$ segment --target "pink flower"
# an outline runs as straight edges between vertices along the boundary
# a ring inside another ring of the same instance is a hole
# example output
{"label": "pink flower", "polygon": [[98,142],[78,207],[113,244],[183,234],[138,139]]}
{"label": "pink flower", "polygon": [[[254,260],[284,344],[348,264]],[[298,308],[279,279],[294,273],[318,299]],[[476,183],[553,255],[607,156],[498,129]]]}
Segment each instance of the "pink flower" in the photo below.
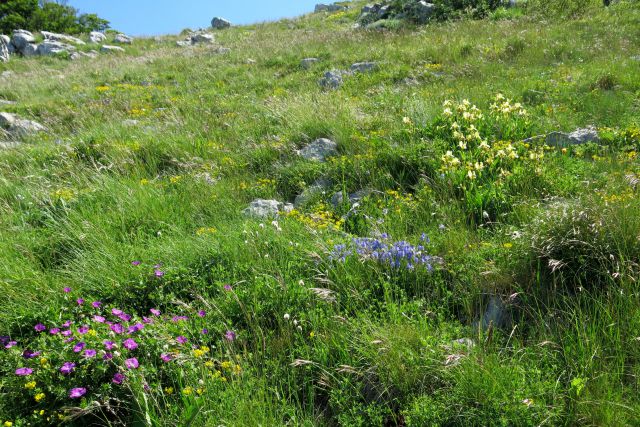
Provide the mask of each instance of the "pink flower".
{"label": "pink flower", "polygon": [[161,359],[165,362],[170,362],[172,360],[172,356],[170,354],[162,353],[160,356]]}
{"label": "pink flower", "polygon": [[110,350],[111,350],[115,347],[115,343],[114,342],[105,340],[103,343],[105,347],[105,349]]}
{"label": "pink flower", "polygon": [[204,310],[200,310],[199,312],[198,310],[198,316],[200,317],[204,317],[206,316],[206,312]]}
{"label": "pink flower", "polygon": [[111,311],[111,313],[115,316],[119,316],[125,313],[121,310],[114,308]]}
{"label": "pink flower", "polygon": [[33,369],[25,367],[20,368],[16,369],[15,374],[18,376],[27,376],[32,374],[33,373]]}
{"label": "pink flower", "polygon": [[124,348],[128,349],[129,350],[134,350],[138,348],[138,345],[135,340],[134,340],[130,338],[125,340],[124,340],[122,344]]}
{"label": "pink flower", "polygon": [[224,290],[229,292],[232,291],[232,286],[228,284],[225,284],[224,286]]}
{"label": "pink flower", "polygon": [[98,315],[94,315],[93,318],[94,321],[100,323],[104,323],[106,319],[105,318],[105,317]]}
{"label": "pink flower", "polygon": [[85,299],[79,298],[77,300],[77,304],[79,305],[83,305],[85,301],[83,300]]}
{"label": "pink flower", "polygon": [[79,328],[78,329],[78,333],[82,335],[86,334],[89,330],[89,327],[85,325]]}
{"label": "pink flower", "polygon": [[152,309],[154,308],[150,309],[150,312],[155,316],[160,316],[161,314],[161,312],[157,309]]}
{"label": "pink flower", "polygon": [[135,266],[139,266],[141,263],[141,261],[139,261],[135,260],[137,261],[133,261],[132,260],[131,265]]}
{"label": "pink flower", "polygon": [[121,334],[124,333],[124,327],[118,323],[110,326],[111,330],[117,334]]}
{"label": "pink flower", "polygon": [[234,341],[236,338],[236,334],[234,331],[228,330],[225,334],[225,338],[229,341]]}
{"label": "pink flower", "polygon": [[139,363],[136,357],[128,359],[125,360],[125,366],[129,369],[135,369],[139,367]]}
{"label": "pink flower", "polygon": [[37,332],[42,332],[46,330],[46,329],[45,325],[39,323],[35,325],[34,328]]}
{"label": "pink flower", "polygon": [[79,398],[85,395],[87,391],[87,389],[85,388],[72,388],[69,393],[69,397],[75,399],[75,398]]}
{"label": "pink flower", "polygon": [[103,303],[99,301],[95,301],[91,303],[92,307],[97,308],[99,308],[102,304]]}
{"label": "pink flower", "polygon": [[137,323],[137,324],[129,326],[128,331],[131,335],[132,334],[141,330],[144,329],[144,324],[140,323]]}
{"label": "pink flower", "polygon": [[131,320],[131,315],[125,314],[127,313],[123,313],[117,316],[123,321],[127,322]]}
{"label": "pink flower", "polygon": [[55,335],[59,333],[60,331],[60,329],[58,328],[51,328],[49,331],[50,334]]}
{"label": "pink flower", "polygon": [[69,329],[70,330],[66,330],[62,331],[62,335],[66,337],[68,337],[72,335],[74,333]]}
{"label": "pink flower", "polygon": [[164,272],[158,269],[157,268],[154,272],[155,277],[158,277],[159,278],[164,276],[165,274]]}
{"label": "pink flower", "polygon": [[114,384],[121,385],[125,378],[125,375],[121,373],[117,373],[115,374],[114,375],[112,381]]}
{"label": "pink flower", "polygon": [[65,293],[69,293],[71,292],[71,288],[69,287],[64,287],[63,290]]}
{"label": "pink flower", "polygon": [[70,320],[67,320],[63,325],[62,323],[62,327],[68,327],[72,324],[74,323]]}
{"label": "pink flower", "polygon": [[180,344],[186,344],[188,340],[187,339],[186,337],[182,336],[178,336],[177,338],[176,336],[176,341]]}

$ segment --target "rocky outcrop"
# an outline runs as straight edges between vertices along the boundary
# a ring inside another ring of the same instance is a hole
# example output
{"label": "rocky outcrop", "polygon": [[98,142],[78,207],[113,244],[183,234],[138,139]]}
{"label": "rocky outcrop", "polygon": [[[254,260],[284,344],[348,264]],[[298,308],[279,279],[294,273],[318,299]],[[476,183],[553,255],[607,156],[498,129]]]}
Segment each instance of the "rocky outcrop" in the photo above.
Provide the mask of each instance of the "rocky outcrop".
{"label": "rocky outcrop", "polygon": [[275,217],[282,211],[290,211],[293,209],[293,205],[289,204],[285,204],[276,200],[256,199],[250,203],[249,207],[242,212],[246,216],[258,218],[264,218]]}
{"label": "rocky outcrop", "polygon": [[317,14],[317,12],[333,12],[347,10],[347,7],[341,5],[335,4],[317,4],[314,10]]}
{"label": "rocky outcrop", "polygon": [[37,122],[21,118],[14,114],[2,112],[4,113],[0,113],[0,131],[9,136],[18,139],[36,134],[47,129]]}
{"label": "rocky outcrop", "polygon": [[132,44],[133,40],[133,38],[124,34],[120,33],[115,36],[114,41],[115,43],[124,44]]}
{"label": "rocky outcrop", "polygon": [[125,49],[121,48],[123,47],[108,45],[103,45],[101,48],[101,52],[106,53],[121,52],[125,52]]}
{"label": "rocky outcrop", "polygon": [[41,33],[45,39],[47,41],[64,42],[73,44],[78,45],[85,45],[84,41],[78,38],[72,36],[50,32],[45,31],[41,31]]}
{"label": "rocky outcrop", "polygon": [[89,35],[90,41],[97,44],[100,43],[105,42],[107,39],[106,35],[102,32],[92,31]]}
{"label": "rocky outcrop", "polygon": [[327,138],[319,138],[304,147],[298,151],[298,154],[305,159],[308,160],[323,162],[329,157],[337,155],[337,143]]}
{"label": "rocky outcrop", "polygon": [[211,27],[214,29],[223,29],[231,27],[231,22],[224,18],[218,17],[214,17],[211,22]]}

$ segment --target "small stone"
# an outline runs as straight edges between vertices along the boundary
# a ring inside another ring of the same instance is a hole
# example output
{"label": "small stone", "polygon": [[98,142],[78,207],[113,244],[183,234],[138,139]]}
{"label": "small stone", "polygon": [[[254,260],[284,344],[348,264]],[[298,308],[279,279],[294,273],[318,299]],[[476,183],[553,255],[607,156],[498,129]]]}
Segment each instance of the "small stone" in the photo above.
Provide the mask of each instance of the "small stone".
{"label": "small stone", "polygon": [[132,44],[133,40],[133,38],[124,34],[120,33],[122,34],[117,34],[114,39],[115,44],[116,43],[125,44]]}
{"label": "small stone", "polygon": [[101,48],[101,52],[105,53],[118,52],[125,52],[125,49],[121,48],[123,47],[107,45],[103,45]]}
{"label": "small stone", "polygon": [[214,43],[215,39],[214,35],[210,34],[196,34],[192,36],[191,37],[191,43],[196,44],[201,43],[205,44],[209,44]]}
{"label": "small stone", "polygon": [[211,27],[215,29],[223,29],[231,27],[231,22],[226,19],[219,17],[214,17],[211,22]]}
{"label": "small stone", "polygon": [[16,138],[20,138],[33,135],[39,132],[47,130],[46,128],[37,122],[20,118],[14,114],[2,112],[4,113],[0,113],[0,129],[4,129],[4,132]]}
{"label": "small stone", "polygon": [[319,83],[322,87],[332,89],[336,89],[340,87],[343,83],[342,72],[334,70],[332,71],[327,71],[324,75],[320,80]]}
{"label": "small stone", "polygon": [[376,62],[362,62],[358,63],[354,63],[349,69],[353,72],[365,73],[374,71],[377,67],[378,66]]}
{"label": "small stone", "polygon": [[256,199],[250,203],[249,207],[244,210],[243,213],[246,216],[261,218],[276,217],[280,211],[285,208],[285,205],[281,202],[274,200]]}
{"label": "small stone", "polygon": [[337,143],[327,138],[319,138],[298,151],[298,154],[305,159],[308,160],[323,162],[329,157],[337,155]]}
{"label": "small stone", "polygon": [[306,58],[302,60],[301,63],[302,68],[307,69],[308,69],[314,64],[318,62],[320,60],[317,58]]}

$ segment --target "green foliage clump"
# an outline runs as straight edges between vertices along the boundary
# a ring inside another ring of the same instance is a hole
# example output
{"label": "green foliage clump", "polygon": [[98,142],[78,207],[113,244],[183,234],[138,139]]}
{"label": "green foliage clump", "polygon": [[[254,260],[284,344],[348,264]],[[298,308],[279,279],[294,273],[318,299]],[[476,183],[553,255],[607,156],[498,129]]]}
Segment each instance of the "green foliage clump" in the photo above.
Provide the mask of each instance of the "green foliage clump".
{"label": "green foliage clump", "polygon": [[78,10],[70,6],[50,1],[39,2],[38,0],[8,0],[0,3],[0,33],[11,34],[12,30],[21,29],[32,31],[49,31],[72,34],[86,33],[92,31],[103,31],[109,27],[109,22],[99,17],[95,14],[78,14]]}

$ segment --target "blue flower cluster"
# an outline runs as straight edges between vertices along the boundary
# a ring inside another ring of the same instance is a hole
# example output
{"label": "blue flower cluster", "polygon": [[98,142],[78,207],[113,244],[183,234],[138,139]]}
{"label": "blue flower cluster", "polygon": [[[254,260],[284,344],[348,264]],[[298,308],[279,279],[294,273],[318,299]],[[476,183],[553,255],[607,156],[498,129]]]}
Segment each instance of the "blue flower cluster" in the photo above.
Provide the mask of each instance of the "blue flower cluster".
{"label": "blue flower cluster", "polygon": [[[402,269],[413,270],[419,267],[426,268],[430,273],[433,269],[433,264],[437,263],[438,259],[427,254],[423,245],[413,245],[406,241],[401,241],[391,242],[387,234],[383,234],[378,238],[353,238],[351,242],[344,244],[335,245],[329,259],[345,262],[350,257],[354,256],[364,260],[373,260],[381,264],[390,266],[395,269]],[[423,234],[420,239],[422,243],[430,240]]]}

